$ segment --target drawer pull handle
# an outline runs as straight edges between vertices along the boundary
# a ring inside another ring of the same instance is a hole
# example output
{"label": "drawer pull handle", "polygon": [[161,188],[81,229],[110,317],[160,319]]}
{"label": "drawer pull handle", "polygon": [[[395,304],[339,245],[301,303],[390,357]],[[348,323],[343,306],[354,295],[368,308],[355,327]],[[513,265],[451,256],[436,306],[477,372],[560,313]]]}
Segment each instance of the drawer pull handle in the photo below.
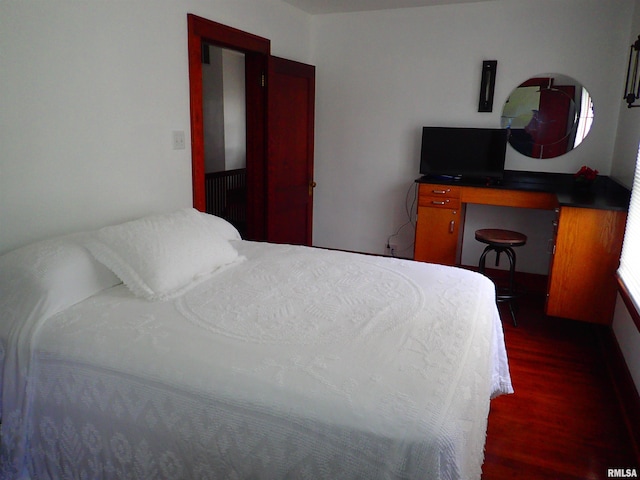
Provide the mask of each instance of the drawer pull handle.
{"label": "drawer pull handle", "polygon": [[437,194],[446,194],[450,192],[451,190],[449,189],[445,189],[447,190],[432,190],[432,193]]}
{"label": "drawer pull handle", "polygon": [[431,202],[433,205],[446,205],[449,201],[450,200],[442,201],[435,201],[435,200]]}
{"label": "drawer pull handle", "polygon": [[453,220],[451,221],[450,222],[449,229],[449,233],[452,234],[454,233],[455,225],[455,221]]}

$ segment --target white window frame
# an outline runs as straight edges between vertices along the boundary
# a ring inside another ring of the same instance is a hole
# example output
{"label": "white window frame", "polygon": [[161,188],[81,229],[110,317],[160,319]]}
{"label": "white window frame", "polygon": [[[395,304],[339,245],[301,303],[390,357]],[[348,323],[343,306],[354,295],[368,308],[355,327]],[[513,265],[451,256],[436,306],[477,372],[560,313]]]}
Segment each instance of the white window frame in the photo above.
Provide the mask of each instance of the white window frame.
{"label": "white window frame", "polygon": [[619,289],[622,297],[637,327],[640,331],[640,146],[639,146],[635,169],[634,178],[621,257],[618,272]]}

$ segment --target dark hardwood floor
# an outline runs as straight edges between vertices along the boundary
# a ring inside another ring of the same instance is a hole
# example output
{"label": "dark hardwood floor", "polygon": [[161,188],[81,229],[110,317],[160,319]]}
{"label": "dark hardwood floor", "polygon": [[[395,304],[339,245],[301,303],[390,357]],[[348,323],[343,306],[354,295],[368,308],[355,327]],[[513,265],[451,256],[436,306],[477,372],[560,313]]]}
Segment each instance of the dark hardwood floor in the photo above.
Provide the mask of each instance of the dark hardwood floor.
{"label": "dark hardwood floor", "polygon": [[602,355],[598,339],[598,327],[584,323],[548,317],[543,314],[544,296],[539,294],[529,294],[519,300],[518,326],[514,328],[506,305],[500,305],[513,385],[516,394],[495,398],[491,405],[482,480],[515,479],[608,479],[608,469],[635,468],[639,476],[640,470]]}

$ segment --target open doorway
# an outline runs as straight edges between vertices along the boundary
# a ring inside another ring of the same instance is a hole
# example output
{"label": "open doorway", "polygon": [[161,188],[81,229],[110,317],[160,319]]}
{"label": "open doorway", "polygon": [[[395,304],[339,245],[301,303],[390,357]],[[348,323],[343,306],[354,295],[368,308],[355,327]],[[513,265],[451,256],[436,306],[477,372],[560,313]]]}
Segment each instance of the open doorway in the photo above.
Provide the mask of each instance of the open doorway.
{"label": "open doorway", "polygon": [[[207,151],[214,147],[210,145],[205,146],[205,131],[210,129],[205,124],[204,102],[205,98],[203,78],[204,62],[207,52],[211,61],[211,45],[226,51],[225,56],[232,58],[240,54],[244,61],[245,124],[244,131],[244,153],[245,161],[244,184],[225,186],[219,190],[224,191],[225,199],[220,203],[226,206],[240,199],[243,204],[241,213],[237,212],[243,237],[249,240],[265,240],[265,208],[266,130],[266,92],[264,86],[264,82],[271,41],[188,13],[189,49],[189,75],[191,114],[193,206],[203,212],[208,210],[205,177],[209,169],[206,164]],[[226,159],[209,162],[214,165],[225,164],[224,171],[228,170]],[[240,188],[229,194],[232,198],[226,199],[227,191]],[[242,141],[233,141],[233,145],[240,145]],[[236,127],[234,136],[240,130]],[[212,166],[213,171],[220,168]],[[236,65],[237,71],[242,69]]]}
{"label": "open doorway", "polygon": [[244,239],[247,235],[246,140],[246,124],[245,57],[244,53],[203,42],[202,49],[203,116],[204,136],[205,190],[206,212],[226,219],[238,229]]}
{"label": "open doorway", "polygon": [[[243,239],[311,245],[313,192],[315,185],[313,177],[315,67],[290,60],[271,56],[269,40],[188,13],[189,84],[190,90],[193,193],[193,204],[199,211],[207,211],[207,193],[205,189],[205,178],[208,169],[205,158],[213,147],[204,143],[208,128],[204,112],[203,53],[211,58],[212,46],[222,49],[222,57],[244,57],[245,126],[246,173],[245,182],[226,179],[218,191],[225,192],[220,204],[224,210],[235,202],[245,202],[238,220],[240,229],[244,230]],[[217,120],[225,146],[216,148],[225,151],[224,159],[211,159],[212,169],[216,171],[243,170],[230,166],[228,156],[226,121]],[[229,211],[220,215],[227,218],[233,214]],[[225,111],[218,108],[218,114]]]}

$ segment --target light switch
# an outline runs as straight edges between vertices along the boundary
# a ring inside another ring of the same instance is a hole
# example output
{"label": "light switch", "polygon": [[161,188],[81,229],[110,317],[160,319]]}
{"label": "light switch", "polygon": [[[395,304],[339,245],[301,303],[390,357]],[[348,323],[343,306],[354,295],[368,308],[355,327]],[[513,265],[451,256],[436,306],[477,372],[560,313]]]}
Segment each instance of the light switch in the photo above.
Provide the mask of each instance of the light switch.
{"label": "light switch", "polygon": [[173,131],[173,148],[174,150],[178,150],[185,149],[185,135],[184,131]]}

